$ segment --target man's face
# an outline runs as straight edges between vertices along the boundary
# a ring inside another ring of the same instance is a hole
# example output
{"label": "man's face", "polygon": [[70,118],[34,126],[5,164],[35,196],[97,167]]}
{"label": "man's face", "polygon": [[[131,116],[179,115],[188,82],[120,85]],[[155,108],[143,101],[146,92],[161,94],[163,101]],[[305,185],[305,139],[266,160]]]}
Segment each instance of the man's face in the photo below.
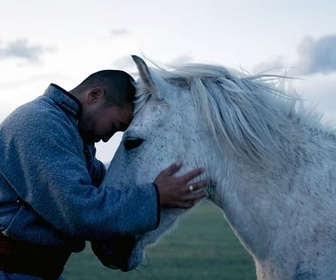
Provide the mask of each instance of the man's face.
{"label": "man's face", "polygon": [[125,131],[130,123],[132,119],[133,115],[133,104],[129,104],[122,107],[114,106],[106,107],[103,103],[95,105],[84,113],[79,123],[78,127],[82,137],[85,143],[90,143],[102,141],[106,142],[118,131]]}

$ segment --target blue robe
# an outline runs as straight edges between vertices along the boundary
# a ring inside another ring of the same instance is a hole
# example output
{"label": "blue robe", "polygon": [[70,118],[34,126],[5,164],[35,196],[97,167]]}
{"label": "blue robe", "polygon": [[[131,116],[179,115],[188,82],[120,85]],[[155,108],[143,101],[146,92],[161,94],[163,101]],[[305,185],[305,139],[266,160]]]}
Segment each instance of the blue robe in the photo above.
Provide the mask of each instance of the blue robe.
{"label": "blue robe", "polygon": [[2,233],[14,239],[27,241],[31,243],[49,246],[65,246],[76,252],[84,249],[86,240],[102,242],[115,239],[116,236],[127,236],[140,234],[155,229],[159,222],[159,205],[157,189],[151,183],[139,186],[131,186],[127,189],[122,190],[113,186],[98,187],[105,174],[105,169],[102,163],[95,158],[95,145],[84,145],[77,128],[77,123],[81,113],[81,105],[78,100],[57,85],[51,84],[43,95],[15,110],[0,124],[0,229]]}

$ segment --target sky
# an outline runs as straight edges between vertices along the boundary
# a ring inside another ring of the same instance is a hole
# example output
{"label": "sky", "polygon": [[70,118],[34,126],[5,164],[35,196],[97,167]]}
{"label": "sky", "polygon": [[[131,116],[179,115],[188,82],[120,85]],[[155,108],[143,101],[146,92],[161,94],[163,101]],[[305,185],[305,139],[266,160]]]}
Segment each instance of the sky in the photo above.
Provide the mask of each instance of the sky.
{"label": "sky", "polygon": [[[60,0],[56,1],[42,0],[0,0],[0,122],[16,107],[41,95],[50,83],[55,83],[67,90],[71,90],[91,73],[104,69],[119,69],[132,73],[137,72],[130,55],[135,54],[165,64],[177,64],[189,62],[221,64],[232,68],[253,73],[278,69],[284,73],[298,78],[292,83],[298,93],[323,114],[327,120],[336,121],[336,0],[236,0],[232,1],[224,0],[141,0]],[[119,133],[107,143],[97,143],[97,158],[109,163],[123,134]]]}

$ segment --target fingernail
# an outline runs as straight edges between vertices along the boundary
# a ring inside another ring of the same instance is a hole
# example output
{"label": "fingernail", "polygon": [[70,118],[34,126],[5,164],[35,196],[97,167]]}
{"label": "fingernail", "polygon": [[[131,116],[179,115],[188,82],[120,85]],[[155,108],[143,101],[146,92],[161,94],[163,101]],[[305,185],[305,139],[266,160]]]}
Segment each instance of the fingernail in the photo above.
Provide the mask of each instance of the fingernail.
{"label": "fingernail", "polygon": [[178,160],[174,163],[178,166],[182,166],[182,161],[180,160]]}

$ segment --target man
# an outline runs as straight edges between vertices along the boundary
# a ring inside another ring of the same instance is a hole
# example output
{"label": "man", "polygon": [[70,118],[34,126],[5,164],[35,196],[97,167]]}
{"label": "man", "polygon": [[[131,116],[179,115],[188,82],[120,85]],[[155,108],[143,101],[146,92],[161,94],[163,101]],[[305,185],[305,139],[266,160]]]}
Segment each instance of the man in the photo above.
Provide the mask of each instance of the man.
{"label": "man", "polygon": [[18,108],[3,121],[0,126],[0,279],[58,279],[71,252],[78,252],[84,249],[86,239],[99,244],[120,237],[137,235],[157,228],[159,221],[160,207],[190,207],[198,200],[204,197],[204,188],[208,182],[204,180],[192,185],[195,192],[189,191],[188,182],[203,172],[201,167],[178,177],[174,175],[181,165],[178,161],[158,174],[154,182],[124,190],[113,187],[99,187],[105,175],[105,169],[102,163],[96,159],[94,143],[102,140],[106,142],[118,131],[124,131],[132,120],[135,89],[133,79],[125,72],[114,70],[104,70],[91,75],[69,93],[55,84],[50,85],[42,96]]}

